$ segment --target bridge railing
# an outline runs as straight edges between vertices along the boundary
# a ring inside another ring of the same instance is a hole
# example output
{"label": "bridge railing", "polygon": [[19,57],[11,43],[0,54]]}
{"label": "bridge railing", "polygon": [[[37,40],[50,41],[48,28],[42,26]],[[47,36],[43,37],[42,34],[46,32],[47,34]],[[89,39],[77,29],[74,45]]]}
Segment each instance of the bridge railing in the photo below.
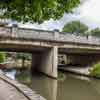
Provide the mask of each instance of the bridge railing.
{"label": "bridge railing", "polygon": [[57,32],[58,31],[49,31],[37,30],[29,29],[14,27],[0,27],[0,37],[5,37],[16,38],[21,39],[19,38],[27,39],[31,39],[42,40],[51,41],[62,42],[77,43],[93,44],[100,45],[100,38],[92,36],[87,36],[89,37],[85,36],[81,36],[72,34]]}
{"label": "bridge railing", "polygon": [[77,43],[82,43],[95,44],[100,44],[100,38],[98,37],[93,36],[89,35],[87,36],[83,36],[71,34],[66,33],[68,34],[61,34],[60,33],[59,38],[61,41],[65,41],[69,42],[67,41]]}
{"label": "bridge railing", "polygon": [[53,33],[52,33],[48,31],[49,32],[36,30],[27,29],[23,29],[19,28],[17,34],[18,37],[20,38],[33,39],[40,39],[49,40],[53,40]]}
{"label": "bridge railing", "polygon": [[0,27],[0,37],[7,37],[11,36],[12,32],[12,29],[9,27],[4,28],[6,27]]}

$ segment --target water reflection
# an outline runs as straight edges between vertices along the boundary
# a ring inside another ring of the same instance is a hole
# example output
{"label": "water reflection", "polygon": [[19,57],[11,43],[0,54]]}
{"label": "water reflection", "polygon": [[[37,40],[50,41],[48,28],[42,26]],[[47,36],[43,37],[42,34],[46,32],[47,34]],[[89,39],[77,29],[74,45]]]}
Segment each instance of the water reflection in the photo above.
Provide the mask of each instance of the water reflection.
{"label": "water reflection", "polygon": [[6,76],[11,78],[11,79],[15,80],[16,70],[11,70],[9,71],[5,71]]}
{"label": "water reflection", "polygon": [[100,95],[100,80],[98,79],[91,79],[91,84],[92,86],[99,95]]}
{"label": "water reflection", "polygon": [[[67,77],[67,79],[62,83],[59,82],[58,90],[58,94],[57,98],[58,96],[57,100],[90,100],[88,99],[93,100],[99,100],[100,99],[100,95],[95,91],[91,84],[91,82],[84,80],[78,79],[69,75],[69,77]],[[100,81],[99,82],[100,84]]]}
{"label": "water reflection", "polygon": [[33,77],[32,79],[32,83],[30,87],[34,90],[36,91],[44,97],[48,99],[46,100],[57,100],[57,84],[58,86],[57,81],[58,80],[50,79],[44,76],[39,76],[41,77],[37,76],[39,77]]}
{"label": "water reflection", "polygon": [[100,100],[100,80],[85,78],[87,77],[82,78],[84,77],[77,76],[70,74],[66,74],[66,78],[63,80],[56,80],[48,78],[42,75],[36,75],[32,76],[28,73],[30,72],[23,71],[25,72],[18,72],[17,70],[15,77],[16,75],[16,79],[25,84],[26,84],[38,93],[40,94],[48,100],[90,100],[88,99],[93,100]]}

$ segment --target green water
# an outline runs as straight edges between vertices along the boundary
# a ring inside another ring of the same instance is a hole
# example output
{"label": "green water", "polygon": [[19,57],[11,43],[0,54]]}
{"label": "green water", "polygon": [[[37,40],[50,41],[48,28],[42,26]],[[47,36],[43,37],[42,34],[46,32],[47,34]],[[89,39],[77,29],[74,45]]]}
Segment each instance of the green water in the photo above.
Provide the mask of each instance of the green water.
{"label": "green water", "polygon": [[[36,74],[32,76],[26,71],[22,71],[22,72],[17,71],[14,75],[15,75],[15,79],[21,82],[22,83],[26,84],[31,88],[41,95],[42,96],[46,98],[48,100],[100,100],[100,80],[96,79],[91,79],[86,77],[78,76],[66,73],[65,72],[65,77],[61,79],[56,80],[52,79],[49,78],[40,74],[36,75]],[[10,74],[12,73],[10,72],[8,73]],[[7,73],[9,72],[5,72]]]}

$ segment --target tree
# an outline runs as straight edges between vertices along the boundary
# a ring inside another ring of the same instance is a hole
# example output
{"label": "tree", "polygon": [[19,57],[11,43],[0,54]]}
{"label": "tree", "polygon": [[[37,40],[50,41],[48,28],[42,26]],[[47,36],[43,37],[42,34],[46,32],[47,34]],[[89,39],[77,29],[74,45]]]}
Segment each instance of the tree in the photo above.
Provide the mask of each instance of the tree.
{"label": "tree", "polygon": [[17,59],[22,59],[22,66],[24,69],[25,65],[25,60],[31,60],[31,54],[27,53],[17,53],[16,58]]}
{"label": "tree", "polygon": [[64,26],[62,31],[65,32],[71,33],[71,34],[75,33],[80,34],[86,34],[84,33],[88,30],[88,26],[84,24],[79,21],[74,21],[70,22],[66,24],[64,25],[66,26]]}
{"label": "tree", "polygon": [[100,37],[100,28],[97,28],[93,29],[90,31],[91,35]]}
{"label": "tree", "polygon": [[64,13],[64,12],[68,12],[67,13],[72,11],[72,9],[76,7],[80,4],[80,0],[0,0],[0,18],[1,18],[5,19],[3,18],[11,19],[24,22],[38,22],[40,23],[44,21],[45,20],[49,20],[50,18],[54,19],[58,19],[62,17]]}

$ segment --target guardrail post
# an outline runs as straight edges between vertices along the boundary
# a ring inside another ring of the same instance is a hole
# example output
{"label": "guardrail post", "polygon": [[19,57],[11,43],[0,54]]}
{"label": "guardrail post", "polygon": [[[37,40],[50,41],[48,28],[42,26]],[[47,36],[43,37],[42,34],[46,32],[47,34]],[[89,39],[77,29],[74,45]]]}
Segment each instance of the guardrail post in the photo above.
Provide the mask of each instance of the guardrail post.
{"label": "guardrail post", "polygon": [[54,32],[54,39],[57,40],[59,39],[59,30],[55,29]]}
{"label": "guardrail post", "polygon": [[12,37],[17,37],[18,27],[18,25],[17,24],[13,24],[12,29]]}

